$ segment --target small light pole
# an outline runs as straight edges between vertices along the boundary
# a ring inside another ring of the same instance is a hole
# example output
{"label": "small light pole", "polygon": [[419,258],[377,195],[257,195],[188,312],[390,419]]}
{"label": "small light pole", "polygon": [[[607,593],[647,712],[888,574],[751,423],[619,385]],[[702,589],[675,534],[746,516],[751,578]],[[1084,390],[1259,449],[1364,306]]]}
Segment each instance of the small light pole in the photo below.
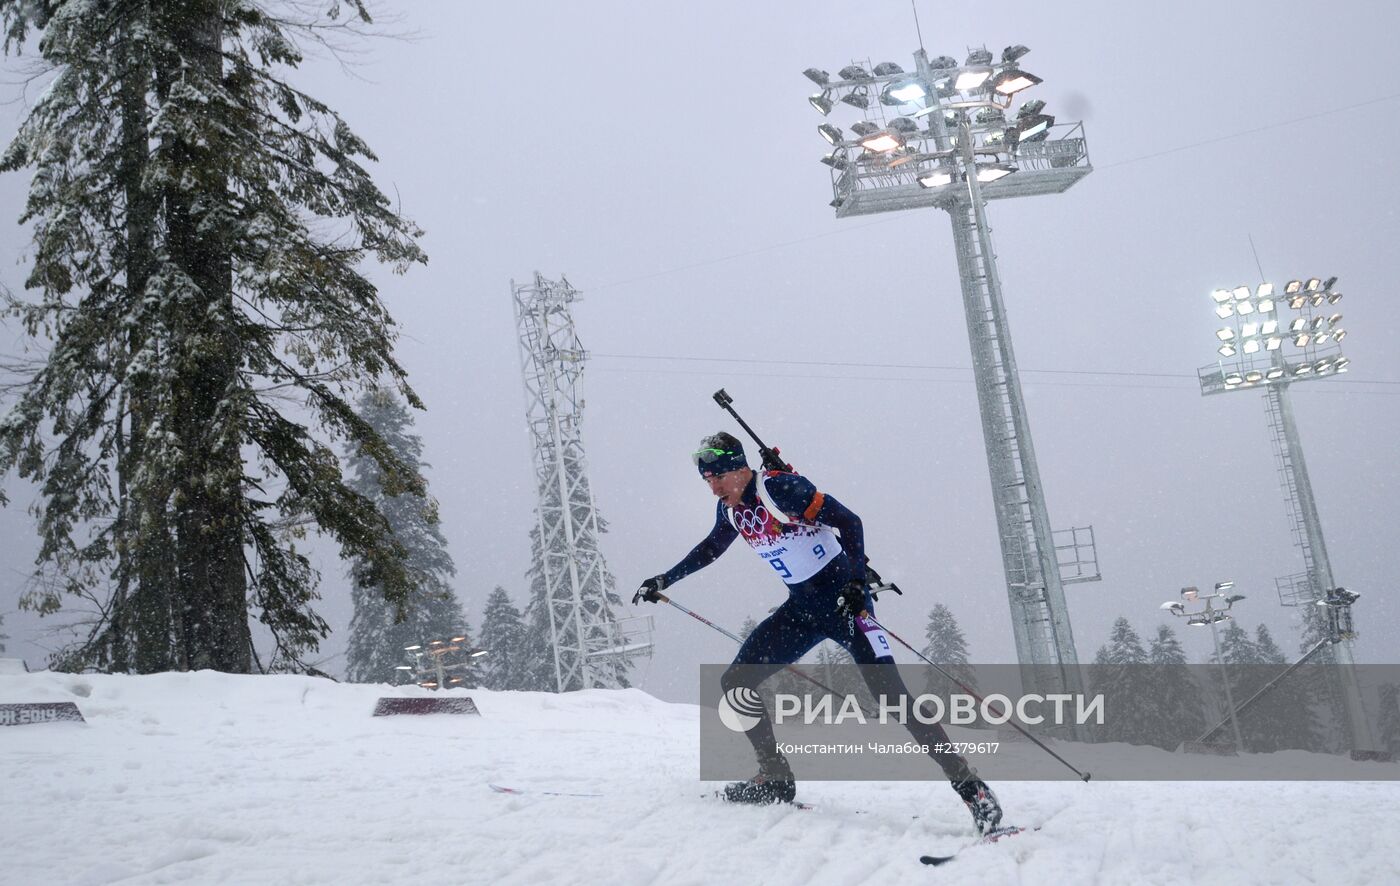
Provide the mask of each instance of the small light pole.
{"label": "small light pole", "polygon": [[437,690],[462,684],[464,678],[460,674],[449,676],[450,671],[466,672],[475,659],[486,655],[488,651],[484,649],[471,649],[465,645],[466,636],[457,636],[446,640],[433,640],[426,643],[407,646],[405,650],[414,660],[412,665],[400,665],[395,670],[410,672],[420,687]]}
{"label": "small light pole", "polygon": [[[1180,593],[1182,600],[1164,602],[1160,608],[1170,612],[1175,616],[1186,618],[1188,626],[1210,626],[1216,657],[1220,665],[1232,731],[1237,752],[1243,752],[1244,748],[1236,717],[1236,711],[1228,673],[1221,650],[1216,623],[1233,619],[1228,613],[1234,603],[1246,599],[1243,595],[1223,593],[1235,587],[1233,581],[1217,582],[1214,587],[1215,593],[1202,596],[1198,588],[1192,587],[1183,588]],[[1193,612],[1187,610],[1187,604],[1195,604],[1204,602],[1204,608]],[[1223,607],[1216,608],[1214,603],[1217,599],[1223,601]]]}

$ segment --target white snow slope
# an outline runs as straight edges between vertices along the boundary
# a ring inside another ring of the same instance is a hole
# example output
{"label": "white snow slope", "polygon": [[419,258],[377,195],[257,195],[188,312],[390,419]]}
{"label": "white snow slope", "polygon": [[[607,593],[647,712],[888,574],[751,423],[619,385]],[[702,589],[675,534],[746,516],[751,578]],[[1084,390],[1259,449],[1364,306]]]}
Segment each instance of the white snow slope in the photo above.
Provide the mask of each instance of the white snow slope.
{"label": "white snow slope", "polygon": [[[0,702],[75,700],[88,723],[0,727],[0,884],[206,883],[290,884],[429,883],[785,884],[1022,883],[1044,884],[1399,883],[1400,783],[1002,783],[995,785],[1011,821],[1043,828],[996,845],[974,848],[946,867],[926,868],[919,855],[948,853],[970,842],[970,817],[946,785],[938,783],[806,783],[798,795],[818,808],[736,808],[705,796],[716,786],[698,782],[698,708],[664,703],[636,690],[551,694],[470,692],[483,716],[370,717],[378,696],[429,694],[421,690],[345,684],[296,676],[248,677],[203,672],[139,677],[38,674],[0,675]],[[597,792],[601,797],[495,794],[490,782],[536,791]]]}

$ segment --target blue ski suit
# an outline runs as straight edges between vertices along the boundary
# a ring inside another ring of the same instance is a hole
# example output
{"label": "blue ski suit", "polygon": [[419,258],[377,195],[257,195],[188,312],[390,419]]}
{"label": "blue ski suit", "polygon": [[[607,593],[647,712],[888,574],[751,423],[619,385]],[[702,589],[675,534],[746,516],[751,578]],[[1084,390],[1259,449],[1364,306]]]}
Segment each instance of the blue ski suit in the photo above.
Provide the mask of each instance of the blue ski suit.
{"label": "blue ski suit", "polygon": [[[908,695],[897,669],[887,635],[871,619],[842,611],[837,602],[849,580],[866,572],[861,518],[830,495],[823,494],[807,479],[795,473],[755,471],[736,508],[717,501],[715,524],[707,537],[664,575],[666,587],[712,563],[741,536],[788,586],[788,599],[754,629],[721,680],[726,691],[742,685],[754,688],[784,666],[790,665],[825,638],[842,646],[859,665],[889,665],[861,669],[873,696],[892,698]],[[906,727],[955,784],[972,776],[964,758],[938,749],[950,740],[940,724],[926,724],[911,716]],[[748,734],[762,765],[776,756],[772,723],[766,715]],[[873,602],[867,593],[865,610],[873,617]]]}

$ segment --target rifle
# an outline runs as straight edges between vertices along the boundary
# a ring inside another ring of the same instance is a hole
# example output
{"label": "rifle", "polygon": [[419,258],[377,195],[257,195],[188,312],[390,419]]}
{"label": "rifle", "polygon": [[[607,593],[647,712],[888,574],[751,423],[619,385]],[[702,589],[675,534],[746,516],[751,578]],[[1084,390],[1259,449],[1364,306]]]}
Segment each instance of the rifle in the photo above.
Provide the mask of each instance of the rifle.
{"label": "rifle", "polygon": [[[777,447],[768,447],[742,418],[733,407],[733,399],[723,388],[713,393],[713,398],[718,405],[732,416],[742,428],[758,445],[762,466],[764,470],[797,473],[792,465],[783,459]],[[872,597],[878,601],[878,594],[883,591],[892,591],[897,595],[903,595],[902,591],[895,583],[884,581],[875,569],[867,556],[865,562],[867,587]]]}

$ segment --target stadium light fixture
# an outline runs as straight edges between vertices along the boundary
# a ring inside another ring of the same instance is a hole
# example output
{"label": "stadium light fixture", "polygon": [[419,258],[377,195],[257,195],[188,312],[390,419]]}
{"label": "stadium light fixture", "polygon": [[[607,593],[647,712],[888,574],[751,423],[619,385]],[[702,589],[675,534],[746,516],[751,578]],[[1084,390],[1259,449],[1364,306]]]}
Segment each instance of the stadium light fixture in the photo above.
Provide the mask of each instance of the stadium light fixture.
{"label": "stadium light fixture", "polygon": [[1024,45],[1017,44],[1004,48],[1002,55],[1002,61],[1006,64],[1013,64],[1031,51]]}
{"label": "stadium light fixture", "polygon": [[1043,140],[1047,137],[1049,128],[1054,125],[1055,118],[1051,115],[1041,114],[1033,114],[1019,119],[1014,129],[1017,135],[1017,140],[1022,143],[1034,141]]}
{"label": "stadium light fixture", "polygon": [[859,141],[860,146],[871,152],[880,153],[887,153],[895,150],[903,145],[903,141],[896,133],[888,131],[880,131],[867,136]]}
{"label": "stadium light fixture", "polygon": [[997,75],[993,81],[993,91],[1004,96],[1010,96],[1043,82],[1041,78],[1029,73],[1015,69],[1008,69]]}
{"label": "stadium light fixture", "polygon": [[993,69],[989,66],[974,66],[961,69],[954,80],[954,89],[959,92],[970,92],[982,86],[993,74]]}
{"label": "stadium light fixture", "polygon": [[887,104],[903,104],[921,101],[927,98],[928,93],[924,86],[917,80],[909,80],[899,83],[890,84],[882,93],[882,101]]}
{"label": "stadium light fixture", "polygon": [[1016,167],[1005,164],[977,165],[976,177],[978,182],[986,184],[997,181],[1015,172]]}
{"label": "stadium light fixture", "polygon": [[917,180],[919,185],[925,188],[936,188],[951,184],[954,180],[954,174],[951,170],[940,167],[921,173]]}
{"label": "stadium light fixture", "polygon": [[863,110],[867,109],[870,105],[868,93],[863,89],[857,89],[849,92],[842,96],[840,101],[853,107]]}

